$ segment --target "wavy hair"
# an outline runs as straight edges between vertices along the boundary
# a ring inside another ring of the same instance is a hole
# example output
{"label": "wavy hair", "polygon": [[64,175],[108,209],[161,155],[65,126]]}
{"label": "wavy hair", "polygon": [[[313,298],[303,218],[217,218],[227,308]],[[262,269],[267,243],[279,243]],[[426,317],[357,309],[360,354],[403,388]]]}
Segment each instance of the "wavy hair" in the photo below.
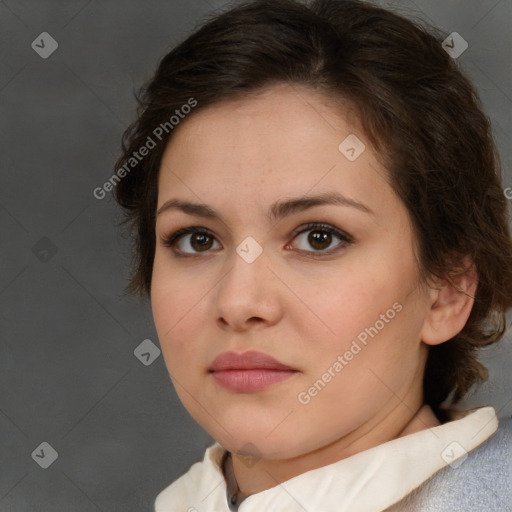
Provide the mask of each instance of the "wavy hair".
{"label": "wavy hair", "polygon": [[291,0],[256,0],[240,4],[214,16],[163,57],[154,76],[140,92],[138,117],[123,135],[123,153],[115,167],[129,170],[115,188],[115,195],[133,232],[134,266],[129,290],[149,295],[155,246],[155,213],[158,192],[157,183],[162,154],[173,130],[155,142],[157,146],[131,168],[127,166],[134,153],[145,144],[153,132],[193,98],[198,104],[192,113],[221,101],[243,97],[278,82],[309,87],[352,106],[365,135],[385,163],[390,184],[407,208],[412,221],[422,275],[448,278],[461,271],[464,257],[469,256],[476,266],[479,282],[471,315],[461,332],[445,343],[430,347],[424,378],[424,400],[442,418],[441,404],[449,398],[453,404],[461,400],[472,386],[487,379],[486,369],[477,359],[477,349],[500,340],[505,330],[505,311],[512,306],[512,250],[507,203],[501,182],[500,164],[488,119],[483,112],[476,90],[442,46],[443,36],[435,30],[367,2],[356,0],[321,0],[306,2]]}

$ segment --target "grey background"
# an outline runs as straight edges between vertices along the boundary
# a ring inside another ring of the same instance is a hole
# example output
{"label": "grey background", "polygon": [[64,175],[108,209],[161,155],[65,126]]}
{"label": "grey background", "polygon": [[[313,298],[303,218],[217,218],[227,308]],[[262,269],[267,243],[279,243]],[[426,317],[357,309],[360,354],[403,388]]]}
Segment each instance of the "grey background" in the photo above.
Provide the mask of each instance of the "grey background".
{"label": "grey background", "polygon": [[[149,78],[160,58],[213,10],[227,4],[220,0],[91,1],[7,0],[0,1],[0,54],[1,161],[2,185],[0,193],[2,256],[0,268],[0,511],[125,512],[151,510],[156,494],[198,460],[212,441],[190,418],[175,396],[161,355],[146,367],[133,353],[145,338],[158,345],[148,303],[123,294],[129,267],[129,246],[116,227],[120,215],[110,197],[98,201],[91,192],[110,177],[119,151],[121,134],[134,115],[133,91]],[[469,49],[457,60],[478,85],[486,112],[492,119],[506,174],[504,187],[512,186],[511,158],[512,110],[512,0],[402,1],[380,2],[407,15],[427,21],[449,33],[457,30],[469,43]],[[467,406],[493,404],[501,417],[512,415],[511,348],[510,333],[500,346],[486,351],[482,357],[491,369],[491,380],[465,402]],[[43,32],[47,32],[60,44],[48,59],[41,58],[30,45]],[[45,470],[30,455],[45,441],[58,452],[58,459]]]}

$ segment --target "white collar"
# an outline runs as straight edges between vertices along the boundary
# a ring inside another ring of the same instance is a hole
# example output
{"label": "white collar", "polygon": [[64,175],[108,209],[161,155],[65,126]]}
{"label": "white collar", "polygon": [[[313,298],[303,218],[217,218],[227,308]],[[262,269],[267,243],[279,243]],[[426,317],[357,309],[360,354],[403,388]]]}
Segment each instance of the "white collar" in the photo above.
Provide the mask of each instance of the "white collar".
{"label": "white collar", "polygon": [[[498,429],[498,419],[492,406],[465,411],[453,411],[450,418],[457,418],[444,424],[392,440],[329,465],[306,472],[269,489],[247,497],[238,508],[239,512],[273,511],[302,512],[306,510],[318,510],[320,503],[322,512],[366,512],[370,510],[383,510],[399,501],[438,471],[450,464],[455,467],[462,462],[468,452],[474,449],[490,437]],[[196,503],[200,512],[229,511],[226,495],[226,485],[221,464],[226,451],[220,444],[216,443],[207,449],[202,463],[194,465],[189,473],[163,491],[158,498],[163,506],[160,510],[167,510],[165,504],[172,505],[171,496],[178,492],[190,506]],[[168,501],[165,495],[169,489]]]}

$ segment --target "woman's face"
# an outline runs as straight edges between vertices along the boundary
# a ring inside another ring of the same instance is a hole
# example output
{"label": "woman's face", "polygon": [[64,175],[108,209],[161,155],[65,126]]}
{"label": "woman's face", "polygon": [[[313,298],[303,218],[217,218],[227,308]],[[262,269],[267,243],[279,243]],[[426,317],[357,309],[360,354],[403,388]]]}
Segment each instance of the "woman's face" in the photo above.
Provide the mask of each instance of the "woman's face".
{"label": "woman's face", "polygon": [[[159,180],[156,244],[151,295],[155,323],[168,371],[182,402],[198,423],[231,452],[242,450],[271,459],[295,457],[325,447],[345,437],[358,438],[387,421],[400,421],[412,415],[422,403],[422,379],[427,352],[420,338],[430,304],[427,292],[419,284],[419,271],[413,248],[413,234],[407,211],[386,180],[386,174],[357,126],[352,125],[322,96],[303,88],[282,85],[246,99],[218,104],[197,112],[178,126],[163,156]],[[249,351],[264,353],[284,365],[273,369],[259,357],[228,358],[215,365],[214,360],[223,353],[243,354]]]}

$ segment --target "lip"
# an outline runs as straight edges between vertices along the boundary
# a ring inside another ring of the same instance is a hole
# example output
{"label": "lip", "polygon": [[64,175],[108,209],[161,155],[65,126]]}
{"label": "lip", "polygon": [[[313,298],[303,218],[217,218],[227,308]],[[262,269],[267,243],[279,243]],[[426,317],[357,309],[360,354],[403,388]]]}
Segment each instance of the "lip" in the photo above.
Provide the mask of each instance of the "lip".
{"label": "lip", "polygon": [[295,370],[272,357],[264,353],[252,350],[241,353],[233,352],[225,352],[216,357],[210,366],[208,371],[212,372],[228,370],[254,370],[258,369],[277,370]]}
{"label": "lip", "polygon": [[230,352],[226,352],[219,355],[212,363],[208,370],[219,385],[231,391],[238,392],[254,392],[262,390],[270,386],[275,383],[280,382],[290,377],[298,371],[284,364],[272,357],[264,353],[256,351],[247,351],[242,353]]}

